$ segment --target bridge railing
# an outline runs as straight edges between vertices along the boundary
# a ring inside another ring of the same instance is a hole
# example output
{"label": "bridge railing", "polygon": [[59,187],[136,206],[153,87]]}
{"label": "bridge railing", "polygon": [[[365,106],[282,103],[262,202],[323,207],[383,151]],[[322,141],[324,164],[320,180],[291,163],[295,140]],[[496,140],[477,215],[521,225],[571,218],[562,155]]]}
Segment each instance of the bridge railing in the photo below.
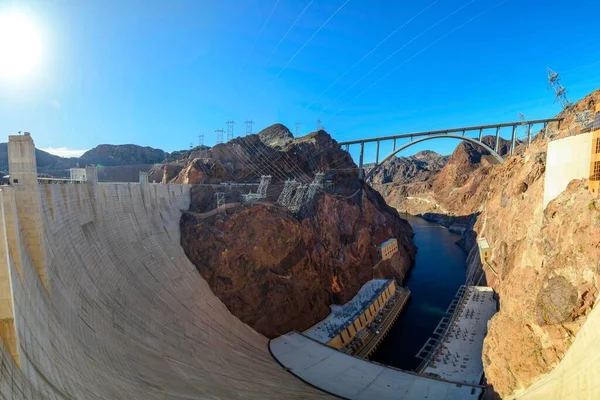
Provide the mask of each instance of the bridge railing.
{"label": "bridge railing", "polygon": [[364,178],[363,160],[364,162],[364,147],[366,143],[376,143],[376,153],[375,166],[379,165],[379,159],[380,143],[383,141],[393,141],[393,151],[396,151],[397,144],[397,140],[409,138],[412,142],[414,138],[429,136],[433,136],[454,135],[460,132],[464,137],[469,132],[478,132],[478,139],[481,143],[484,130],[495,129],[495,134],[496,138],[493,151],[498,152],[500,133],[500,129],[504,127],[512,127],[512,132],[510,150],[510,155],[514,154],[517,137],[517,130],[519,126],[523,126],[527,128],[527,148],[530,145],[533,125],[543,125],[542,129],[546,134],[548,124],[552,122],[557,122],[559,130],[561,122],[564,118],[549,118],[547,119],[528,120],[487,125],[480,125],[446,129],[426,131],[361,139],[339,142],[339,146],[345,147],[348,152],[351,145],[360,144],[359,167],[359,175]]}

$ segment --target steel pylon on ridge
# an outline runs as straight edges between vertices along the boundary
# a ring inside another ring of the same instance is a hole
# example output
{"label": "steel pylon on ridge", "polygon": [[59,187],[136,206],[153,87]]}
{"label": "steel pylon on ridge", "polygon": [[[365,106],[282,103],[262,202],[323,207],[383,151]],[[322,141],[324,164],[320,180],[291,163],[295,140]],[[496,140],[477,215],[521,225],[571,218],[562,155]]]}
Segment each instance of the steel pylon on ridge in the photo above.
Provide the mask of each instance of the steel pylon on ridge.
{"label": "steel pylon on ridge", "polygon": [[560,83],[560,79],[559,74],[548,67],[547,70],[548,81],[550,86],[555,92],[555,102],[558,101],[563,109],[570,107],[572,103],[567,97],[566,88]]}

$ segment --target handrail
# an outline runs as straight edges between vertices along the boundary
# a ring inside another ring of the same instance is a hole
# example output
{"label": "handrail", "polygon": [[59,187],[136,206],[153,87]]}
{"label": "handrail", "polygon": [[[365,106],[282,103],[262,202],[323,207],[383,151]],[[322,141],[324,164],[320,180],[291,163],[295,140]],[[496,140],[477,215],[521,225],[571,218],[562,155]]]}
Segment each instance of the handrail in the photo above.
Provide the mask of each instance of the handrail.
{"label": "handrail", "polygon": [[403,134],[362,139],[338,142],[339,146],[381,141],[422,136],[460,132],[464,132],[478,130],[525,125],[532,125],[536,124],[562,121],[565,118],[552,118],[548,119],[544,119],[523,121],[511,122],[497,124],[462,127],[429,131],[425,131]]}

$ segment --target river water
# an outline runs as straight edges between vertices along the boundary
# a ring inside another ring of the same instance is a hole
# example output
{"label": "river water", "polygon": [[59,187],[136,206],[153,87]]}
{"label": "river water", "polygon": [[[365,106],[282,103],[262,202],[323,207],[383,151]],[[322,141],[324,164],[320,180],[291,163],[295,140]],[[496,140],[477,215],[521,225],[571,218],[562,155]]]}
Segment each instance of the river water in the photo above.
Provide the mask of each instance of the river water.
{"label": "river water", "polygon": [[454,243],[461,237],[449,231],[443,226],[428,222],[420,218],[406,215],[400,215],[410,223],[415,233],[414,241],[418,249],[414,266],[409,273],[404,283],[411,291],[411,297],[398,319],[378,348],[371,356],[371,360],[403,369],[412,370],[416,368],[420,362],[415,356],[433,332],[455,295],[460,286],[465,283],[465,270],[466,256],[462,249]]}

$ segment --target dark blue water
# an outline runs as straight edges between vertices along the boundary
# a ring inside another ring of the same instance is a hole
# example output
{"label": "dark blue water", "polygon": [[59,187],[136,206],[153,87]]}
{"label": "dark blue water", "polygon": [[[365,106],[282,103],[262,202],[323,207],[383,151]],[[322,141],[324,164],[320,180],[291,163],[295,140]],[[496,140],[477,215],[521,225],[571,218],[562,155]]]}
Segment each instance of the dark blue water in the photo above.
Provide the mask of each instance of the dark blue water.
{"label": "dark blue water", "polygon": [[420,362],[415,356],[433,332],[455,295],[460,286],[465,283],[465,269],[466,255],[455,243],[461,236],[450,232],[446,228],[437,224],[430,223],[420,218],[402,215],[411,225],[415,233],[414,241],[418,248],[415,264],[404,283],[411,291],[411,298],[398,319],[378,348],[371,356],[371,360],[403,369],[412,370],[416,368]]}

